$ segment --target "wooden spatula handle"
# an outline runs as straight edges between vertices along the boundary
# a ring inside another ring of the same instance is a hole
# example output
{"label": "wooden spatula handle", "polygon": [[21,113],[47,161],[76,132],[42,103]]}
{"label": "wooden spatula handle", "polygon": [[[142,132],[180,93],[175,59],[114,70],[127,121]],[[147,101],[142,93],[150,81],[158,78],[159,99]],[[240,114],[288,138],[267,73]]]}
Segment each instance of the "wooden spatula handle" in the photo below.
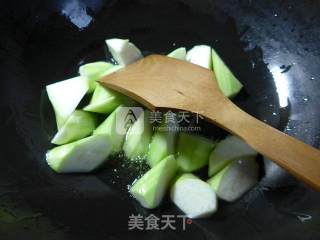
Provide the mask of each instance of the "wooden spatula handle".
{"label": "wooden spatula handle", "polygon": [[243,111],[231,102],[224,105],[224,109],[219,114],[210,112],[210,108],[204,111],[204,115],[210,121],[222,127],[233,134],[238,136],[244,140],[257,151],[275,162],[312,187],[319,191],[320,189],[320,151],[274,128],[273,128],[251,116]]}

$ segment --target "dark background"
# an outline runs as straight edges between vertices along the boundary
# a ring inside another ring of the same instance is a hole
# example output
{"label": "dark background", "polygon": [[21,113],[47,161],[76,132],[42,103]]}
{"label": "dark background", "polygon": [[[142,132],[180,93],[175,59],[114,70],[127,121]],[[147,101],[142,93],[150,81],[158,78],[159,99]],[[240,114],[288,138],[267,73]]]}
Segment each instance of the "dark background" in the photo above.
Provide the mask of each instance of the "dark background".
{"label": "dark background", "polygon": [[[219,203],[220,209],[211,219],[196,220],[183,231],[128,231],[128,215],[140,213],[145,216],[151,213],[142,208],[127,195],[126,189],[136,174],[136,166],[120,166],[121,159],[112,159],[105,168],[92,175],[56,175],[45,165],[44,156],[50,135],[45,129],[48,117],[47,112],[40,111],[46,103],[40,92],[46,85],[75,75],[79,65],[91,61],[105,59],[104,39],[114,37],[128,38],[145,52],[167,53],[177,47],[184,46],[189,48],[196,44],[209,44],[214,47],[246,87],[235,102],[251,114],[301,140],[316,147],[320,147],[320,26],[320,1],[303,0],[289,1],[246,0],[236,1],[208,0],[118,1],[114,0],[70,1],[13,1],[1,1],[0,8],[0,97],[1,130],[0,175],[0,239],[86,239],[252,239],[320,239],[320,194],[299,183],[274,164],[266,160],[265,175],[259,185],[234,204]],[[166,214],[182,214],[171,204],[166,202],[163,207],[152,212],[157,215]]]}

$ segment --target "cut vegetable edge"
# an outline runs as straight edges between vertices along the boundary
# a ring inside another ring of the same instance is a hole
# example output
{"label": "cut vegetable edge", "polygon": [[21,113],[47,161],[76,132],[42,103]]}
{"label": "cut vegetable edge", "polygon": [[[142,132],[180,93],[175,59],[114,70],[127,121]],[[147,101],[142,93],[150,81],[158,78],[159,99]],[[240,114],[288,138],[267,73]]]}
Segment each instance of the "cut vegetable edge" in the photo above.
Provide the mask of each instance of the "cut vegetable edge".
{"label": "cut vegetable edge", "polygon": [[183,174],[176,180],[171,189],[170,194],[171,199],[178,208],[182,211],[190,218],[202,218],[209,217],[217,211],[217,206],[218,204],[216,195],[214,191],[209,184],[201,180],[192,174]]}
{"label": "cut vegetable edge", "polygon": [[234,97],[236,95],[240,92],[243,87],[242,83],[236,78],[229,68],[220,57],[214,49],[212,49],[212,62],[213,70],[215,74],[219,87],[224,94],[226,96],[230,98]]}
{"label": "cut vegetable edge", "polygon": [[150,143],[147,157],[147,161],[150,167],[152,167],[158,163],[160,161],[167,156],[175,153],[175,147],[176,143],[177,133],[173,132],[165,131],[167,132],[156,131],[153,136],[152,136],[151,143]]}
{"label": "cut vegetable edge", "polygon": [[241,197],[255,185],[258,183],[259,169],[258,163],[256,162],[254,157],[248,157],[235,160],[230,163],[222,170],[208,181],[209,184],[216,193],[220,199],[230,202],[234,202]]}
{"label": "cut vegetable edge", "polygon": [[48,151],[46,155],[46,160],[49,166],[55,171],[59,173],[84,173],[93,171],[106,161],[112,150],[111,139],[106,135],[98,135],[94,136],[91,136],[68,144],[56,147]]}
{"label": "cut vegetable edge", "polygon": [[112,146],[113,146],[112,150],[113,154],[120,152],[122,148],[124,141],[126,135],[127,129],[126,127],[119,124],[117,124],[117,115],[121,112],[124,107],[125,106],[121,105],[115,109],[98,127],[94,130],[93,135],[104,134],[109,135],[112,140]]}
{"label": "cut vegetable edge", "polygon": [[133,160],[138,159],[144,158],[147,155],[152,136],[152,127],[149,121],[148,116],[148,111],[144,111],[144,114],[141,114],[138,118],[129,129],[126,135],[125,141],[123,145],[123,149],[126,157]]}
{"label": "cut vegetable edge", "polygon": [[88,82],[79,76],[80,77],[76,77],[62,81],[51,84],[46,86],[46,90],[50,101],[53,107],[55,113],[58,130],[62,127],[64,123],[69,117],[76,108],[89,89]]}
{"label": "cut vegetable edge", "polygon": [[208,176],[210,177],[214,175],[221,170],[233,160],[243,157],[253,157],[257,155],[257,152],[248,145],[248,144],[238,137],[230,135],[216,145],[209,158],[209,163]]}
{"label": "cut vegetable edge", "polygon": [[186,60],[192,63],[208,69],[212,69],[212,58],[211,53],[212,55],[211,48],[212,47],[205,45],[199,45],[195,46],[187,52],[186,56]]}
{"label": "cut vegetable edge", "polygon": [[115,61],[119,64],[125,66],[134,62],[138,60],[143,57],[141,51],[132,43],[127,39],[123,39],[113,38],[114,39],[109,39],[105,40],[105,41],[110,52]]}
{"label": "cut vegetable edge", "polygon": [[83,110],[91,112],[104,114],[108,114],[115,110],[116,108],[122,104],[122,100],[114,96],[113,96],[101,101],[96,103],[92,103],[83,108]]}
{"label": "cut vegetable edge", "polygon": [[72,142],[86,137],[90,135],[96,127],[97,123],[97,119],[96,118],[93,114],[83,111],[79,110],[75,110],[70,116],[64,124],[55,135],[51,141],[53,144],[60,145]]}
{"label": "cut vegetable edge", "polygon": [[89,92],[93,92],[95,88],[97,83],[96,81],[99,79],[103,76],[109,73],[110,69],[114,67],[114,65],[110,63],[102,61],[97,61],[99,62],[93,62],[85,64],[79,67],[79,72],[80,76],[84,77],[88,82],[89,86]]}
{"label": "cut vegetable edge", "polygon": [[140,178],[136,181],[134,183],[130,189],[130,192],[135,199],[145,208],[152,209],[158,207],[162,201],[166,193],[166,191],[169,186],[171,181],[175,174],[177,170],[176,161],[173,155],[170,155],[158,163],[155,167],[151,169]]}
{"label": "cut vegetable edge", "polygon": [[106,88],[101,85],[97,85],[89,104],[83,108],[83,110],[93,112],[105,114],[109,114],[125,101],[126,97],[112,90]]}
{"label": "cut vegetable edge", "polygon": [[185,172],[191,172],[196,171],[208,165],[210,153],[211,153],[215,145],[215,142],[201,136],[180,132],[178,137],[176,146],[177,156],[177,161],[180,171]]}
{"label": "cut vegetable edge", "polygon": [[185,47],[181,47],[179,48],[178,48],[174,50],[167,55],[169,57],[175,58],[181,60],[186,60],[186,58],[187,52]]}

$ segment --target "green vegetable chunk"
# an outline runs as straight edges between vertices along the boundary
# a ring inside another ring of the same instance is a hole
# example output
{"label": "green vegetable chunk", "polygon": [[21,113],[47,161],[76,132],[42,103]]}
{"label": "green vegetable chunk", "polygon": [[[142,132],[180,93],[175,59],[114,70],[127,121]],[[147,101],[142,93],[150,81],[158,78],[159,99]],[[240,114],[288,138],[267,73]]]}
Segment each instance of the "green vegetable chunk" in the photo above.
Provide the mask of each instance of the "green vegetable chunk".
{"label": "green vegetable chunk", "polygon": [[106,42],[108,48],[114,59],[115,60],[116,60],[118,64],[123,65],[125,66],[134,62],[138,60],[143,57],[141,51],[132,43],[127,39],[119,39],[115,38],[113,39],[107,39]]}
{"label": "green vegetable chunk", "polygon": [[215,193],[208,183],[201,180],[193,174],[183,174],[177,178],[172,187],[170,196],[172,200],[178,208],[184,212],[189,218],[202,218],[210,216],[217,211],[217,198]]}
{"label": "green vegetable chunk", "polygon": [[87,81],[81,77],[76,77],[66,80],[62,81],[46,86],[46,90],[50,101],[54,109],[58,130],[62,127],[65,122],[74,111],[82,99],[89,90],[89,86]]}
{"label": "green vegetable chunk", "polygon": [[96,117],[92,114],[84,111],[79,110],[75,110],[70,116],[59,131],[58,131],[54,137],[51,142],[54,144],[60,145],[68,143],[89,136],[93,131],[96,127],[97,123]]}
{"label": "green vegetable chunk", "polygon": [[91,100],[89,104],[83,109],[86,111],[100,113],[108,114],[110,113],[116,108],[124,102],[126,97],[112,90],[106,88],[100,85],[97,85],[94,92]]}
{"label": "green vegetable chunk", "polygon": [[149,120],[149,116],[148,111],[145,111],[143,115],[142,113],[129,129],[127,133],[125,142],[123,146],[123,149],[126,156],[131,159],[136,159],[140,157],[141,158],[145,157],[148,151],[148,150],[152,135],[152,127]]}
{"label": "green vegetable chunk", "polygon": [[186,56],[186,60],[194,64],[196,64],[205,68],[211,69],[212,67],[211,48],[210,46],[204,45],[197,45],[199,46],[195,46],[190,50],[188,51]]}
{"label": "green vegetable chunk", "polygon": [[226,96],[230,98],[231,98],[238,94],[242,88],[243,86],[240,81],[236,78],[230,70],[219,56],[213,48],[212,51],[212,56],[213,70],[215,74],[216,78],[216,79],[221,90],[224,94]]}
{"label": "green vegetable chunk", "polygon": [[141,178],[136,181],[130,189],[130,192],[133,196],[142,206],[146,208],[151,209],[158,207],[165,195],[168,187],[177,170],[176,160],[172,154],[161,161],[155,166],[146,173]]}
{"label": "green vegetable chunk", "polygon": [[153,136],[150,145],[147,158],[148,164],[152,167],[154,166],[160,161],[164,158],[169,155],[174,154],[175,146],[175,138],[176,134],[174,133],[157,131]]}
{"label": "green vegetable chunk", "polygon": [[55,171],[59,173],[81,173],[90,172],[98,167],[105,162],[107,158],[110,154],[112,150],[111,139],[106,135],[95,135],[64,145],[56,147],[48,151],[46,155],[46,160],[49,166]]}
{"label": "green vegetable chunk", "polygon": [[156,164],[167,156],[175,153],[175,148],[177,136],[177,130],[178,124],[176,119],[172,119],[174,120],[171,122],[162,123],[153,136],[150,144],[147,159],[148,164],[152,167],[156,165]]}
{"label": "green vegetable chunk", "polygon": [[186,49],[185,47],[181,47],[177,49],[176,49],[167,55],[169,57],[175,58],[181,60],[186,60],[186,53],[187,55]]}
{"label": "green vegetable chunk", "polygon": [[186,172],[192,172],[197,170],[207,165],[211,151],[213,150],[215,143],[210,140],[200,136],[192,135],[185,133],[180,133],[178,138],[177,147],[177,162],[179,167],[181,171]]}
{"label": "green vegetable chunk", "polygon": [[257,152],[251,148],[248,144],[239,138],[235,136],[228,136],[217,144],[213,152],[211,153],[209,163],[209,169],[208,173],[209,177],[213,176],[233,160],[240,158],[253,156],[253,157],[257,155]]}
{"label": "green vegetable chunk", "polygon": [[114,66],[113,64],[101,61],[97,61],[99,62],[94,62],[90,63],[80,66],[79,70],[79,74],[88,81],[89,87],[89,92],[93,92],[96,87],[97,83],[96,81],[100,79],[102,77],[110,73],[110,68],[111,70]]}
{"label": "green vegetable chunk", "polygon": [[258,182],[258,178],[259,168],[257,163],[254,158],[243,158],[233,161],[217,174],[215,176],[208,180],[208,182],[214,191],[215,191],[219,198],[229,202],[232,202],[240,198],[243,194],[249,190]]}
{"label": "green vegetable chunk", "polygon": [[[112,151],[113,153],[117,153],[121,151],[126,134],[127,130],[125,126],[119,125],[117,125],[117,115],[121,110],[122,112],[123,105],[121,105],[109,115],[104,122],[101,123],[94,132],[93,135],[102,134],[104,134],[109,135],[112,141]],[[122,127],[122,130],[117,128]]]}

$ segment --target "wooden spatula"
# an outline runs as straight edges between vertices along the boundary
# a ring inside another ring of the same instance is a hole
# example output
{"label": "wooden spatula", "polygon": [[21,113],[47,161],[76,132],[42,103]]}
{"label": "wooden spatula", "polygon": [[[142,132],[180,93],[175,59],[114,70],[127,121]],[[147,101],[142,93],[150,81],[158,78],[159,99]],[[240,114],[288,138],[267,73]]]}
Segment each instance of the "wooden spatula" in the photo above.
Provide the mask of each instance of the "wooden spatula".
{"label": "wooden spatula", "polygon": [[103,78],[101,82],[104,86],[120,92],[132,98],[141,103],[151,110],[162,109],[160,108],[183,110],[201,114],[209,121],[240,137],[258,152],[269,158],[287,170],[295,176],[319,191],[320,189],[320,151],[277,130],[251,116],[239,108],[223,95],[218,86],[213,72],[209,70],[190,63],[159,55],[151,55],[114,73]]}

